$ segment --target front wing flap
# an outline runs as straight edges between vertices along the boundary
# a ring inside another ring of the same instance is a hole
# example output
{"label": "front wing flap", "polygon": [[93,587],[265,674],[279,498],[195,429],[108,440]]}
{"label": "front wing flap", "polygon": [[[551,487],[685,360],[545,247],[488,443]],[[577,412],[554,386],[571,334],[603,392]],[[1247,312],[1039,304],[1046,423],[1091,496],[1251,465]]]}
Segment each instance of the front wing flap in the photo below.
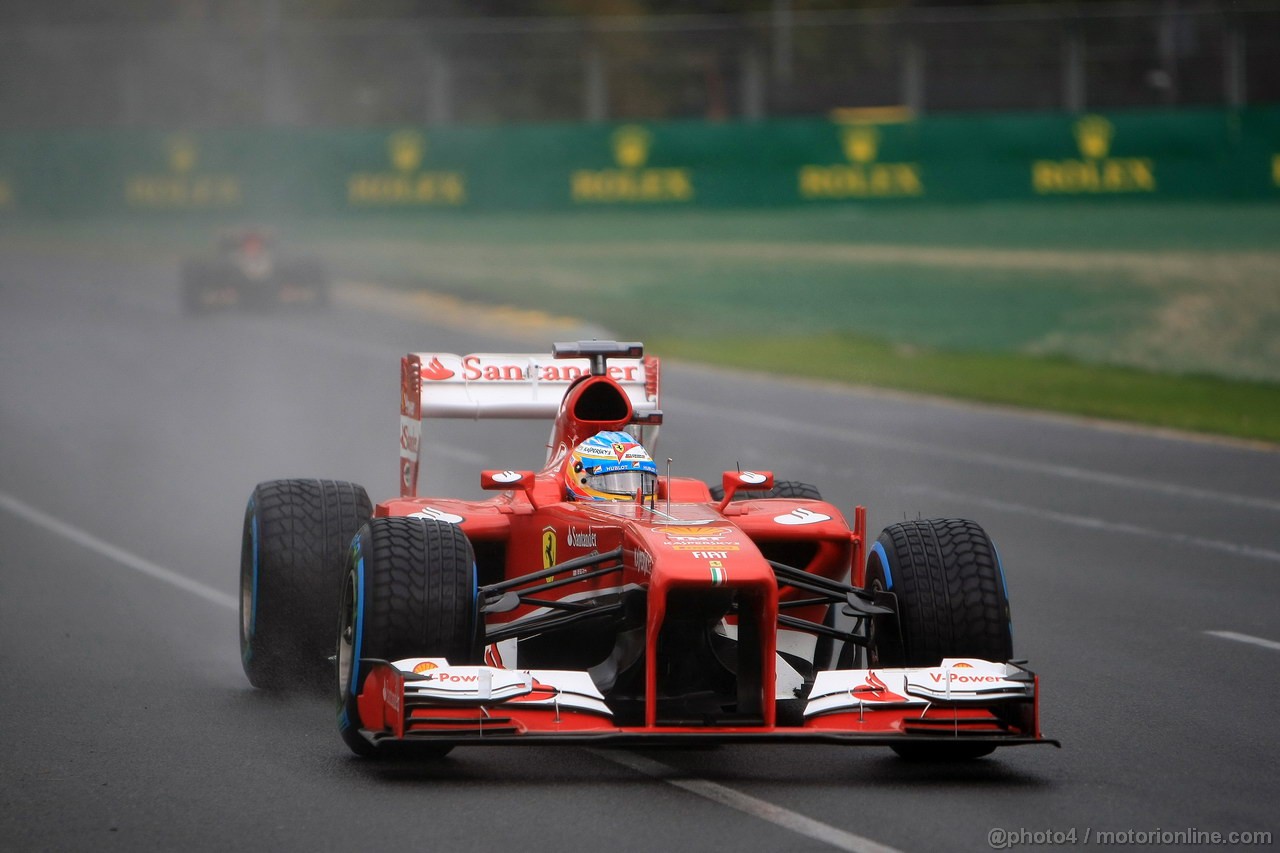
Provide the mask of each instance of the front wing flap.
{"label": "front wing flap", "polygon": [[362,735],[375,745],[398,742],[430,742],[456,744],[637,743],[724,742],[732,741],[827,742],[874,745],[924,741],[979,741],[997,746],[1058,742],[1042,738],[1039,726],[1037,677],[1021,665],[951,658],[934,667],[821,671],[813,684],[800,725],[766,727],[737,725],[671,726],[618,725],[606,701],[585,671],[511,670],[494,667],[452,665],[440,658],[411,658],[392,662],[365,660],[366,677],[358,701]]}

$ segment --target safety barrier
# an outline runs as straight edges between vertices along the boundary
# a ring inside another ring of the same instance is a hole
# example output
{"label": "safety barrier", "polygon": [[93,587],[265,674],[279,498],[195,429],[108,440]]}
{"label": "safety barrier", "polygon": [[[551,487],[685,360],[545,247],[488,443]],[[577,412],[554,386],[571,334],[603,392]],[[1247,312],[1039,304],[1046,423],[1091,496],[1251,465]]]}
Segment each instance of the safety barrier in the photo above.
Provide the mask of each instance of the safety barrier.
{"label": "safety barrier", "polygon": [[1280,200],[1280,106],[1242,110],[1141,111],[1080,115],[1045,114],[932,116],[915,120],[898,109],[851,111],[830,118],[732,123],[689,122],[338,130],[271,129],[206,132],[33,132],[0,134],[0,209],[11,215],[90,216],[208,214],[243,216],[351,216],[452,209],[486,211],[625,208],[738,207],[864,203],[908,204],[1061,199]]}

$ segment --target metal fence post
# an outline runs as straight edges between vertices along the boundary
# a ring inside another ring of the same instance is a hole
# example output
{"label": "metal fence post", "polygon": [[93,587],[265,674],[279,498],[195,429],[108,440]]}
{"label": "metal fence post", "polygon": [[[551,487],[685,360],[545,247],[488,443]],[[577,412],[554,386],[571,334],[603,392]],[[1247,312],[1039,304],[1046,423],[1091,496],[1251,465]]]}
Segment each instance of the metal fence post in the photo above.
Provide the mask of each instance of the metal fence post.
{"label": "metal fence post", "polygon": [[923,114],[925,107],[924,87],[925,83],[925,53],[916,37],[908,36],[903,49],[901,73],[901,101],[913,115]]}
{"label": "metal fence post", "polygon": [[1065,110],[1075,113],[1083,112],[1086,108],[1086,80],[1084,66],[1084,40],[1077,24],[1068,20],[1066,26],[1063,45],[1063,105]]}
{"label": "metal fence post", "polygon": [[1247,101],[1245,40],[1236,22],[1228,20],[1224,26],[1224,95],[1227,105],[1234,108],[1243,107]]}
{"label": "metal fence post", "polygon": [[284,75],[281,8],[279,0],[267,0],[264,10],[264,18],[261,39],[263,46],[263,93],[262,104],[264,124],[268,126],[281,126],[289,123],[285,114],[287,98],[284,89]]}
{"label": "metal fence post", "polygon": [[779,82],[787,83],[791,81],[793,70],[793,23],[794,17],[791,0],[773,0],[771,28],[773,39],[773,74]]}
{"label": "metal fence post", "polygon": [[587,122],[598,123],[606,121],[608,117],[608,89],[604,58],[598,46],[592,45],[587,48],[584,57],[584,118]]}
{"label": "metal fence post", "polygon": [[1168,0],[1162,7],[1158,25],[1157,47],[1161,66],[1153,80],[1156,87],[1162,90],[1164,102],[1169,105],[1176,104],[1179,99],[1177,59],[1178,29],[1180,25],[1176,0]]}
{"label": "metal fence post", "polygon": [[446,125],[453,121],[452,97],[452,68],[449,60],[442,50],[437,49],[432,53],[431,66],[428,117],[430,125]]}
{"label": "metal fence post", "polygon": [[754,48],[747,47],[743,49],[741,60],[741,101],[740,110],[743,117],[749,121],[759,121],[764,118],[766,111],[764,88],[764,76],[759,56]]}

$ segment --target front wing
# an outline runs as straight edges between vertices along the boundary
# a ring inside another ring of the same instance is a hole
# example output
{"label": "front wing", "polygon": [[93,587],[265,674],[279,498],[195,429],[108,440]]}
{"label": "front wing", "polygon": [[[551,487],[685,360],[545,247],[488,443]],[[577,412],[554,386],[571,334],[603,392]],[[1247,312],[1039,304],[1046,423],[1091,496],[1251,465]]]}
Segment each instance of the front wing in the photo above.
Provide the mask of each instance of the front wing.
{"label": "front wing", "polygon": [[1000,746],[1058,742],[1042,737],[1039,726],[1037,677],[1023,666],[970,659],[947,659],[937,667],[838,670],[819,672],[807,699],[802,724],[787,726],[630,726],[617,724],[605,699],[585,671],[510,670],[486,666],[456,666],[437,658],[412,658],[393,662],[365,660],[367,674],[358,701],[361,734],[374,745],[409,742],[469,745],[573,743],[790,742],[826,742],[868,745],[965,741]]}

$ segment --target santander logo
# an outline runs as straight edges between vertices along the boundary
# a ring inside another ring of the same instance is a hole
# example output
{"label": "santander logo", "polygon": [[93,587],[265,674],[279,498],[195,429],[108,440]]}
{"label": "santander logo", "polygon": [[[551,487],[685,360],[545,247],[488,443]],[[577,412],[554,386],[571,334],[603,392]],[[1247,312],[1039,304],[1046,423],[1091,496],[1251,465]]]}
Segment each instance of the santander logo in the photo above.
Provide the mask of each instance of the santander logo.
{"label": "santander logo", "polygon": [[906,698],[889,690],[887,686],[873,671],[869,671],[865,683],[851,690],[853,696],[863,702],[898,702],[907,701]]}
{"label": "santander logo", "polygon": [[454,371],[450,370],[442,364],[438,357],[433,357],[429,363],[421,369],[421,374],[423,379],[438,381],[447,380],[455,375]]}

